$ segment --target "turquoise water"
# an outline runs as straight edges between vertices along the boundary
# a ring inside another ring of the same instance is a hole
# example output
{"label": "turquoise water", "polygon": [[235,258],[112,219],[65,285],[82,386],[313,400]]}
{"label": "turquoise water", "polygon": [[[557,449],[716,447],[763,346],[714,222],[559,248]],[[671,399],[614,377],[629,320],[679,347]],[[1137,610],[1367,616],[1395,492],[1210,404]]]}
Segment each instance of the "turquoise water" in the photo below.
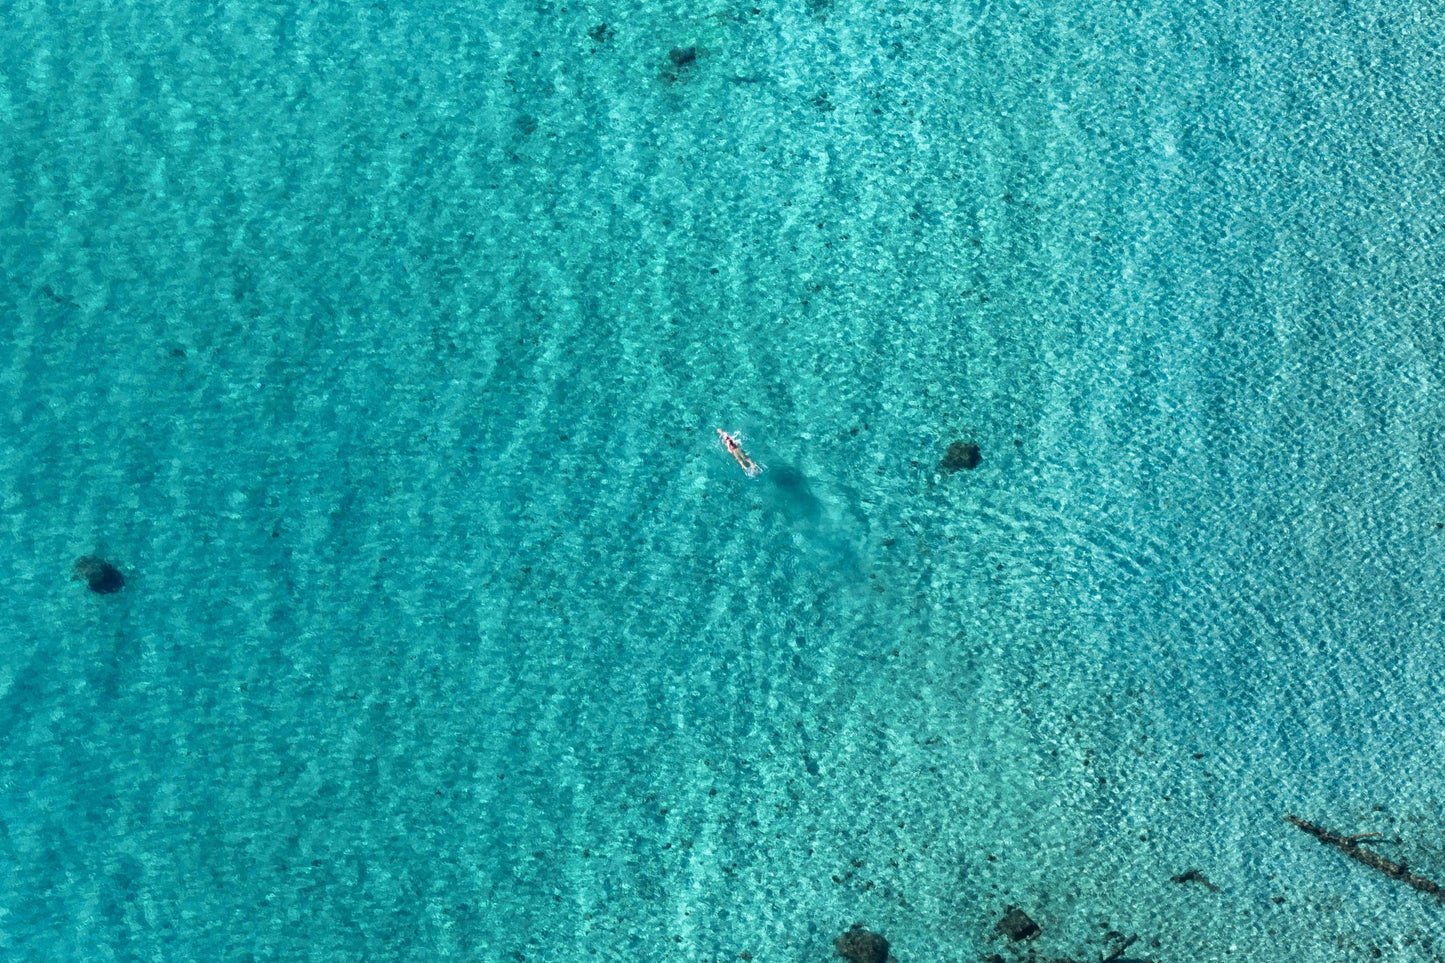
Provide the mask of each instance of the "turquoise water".
{"label": "turquoise water", "polygon": [[[1283,819],[1292,812],[1343,835],[1381,830],[1380,854],[1444,881],[1445,717],[1445,400],[1445,176],[1445,24],[1437,4],[915,4],[796,0],[780,5],[169,4],[152,8],[15,0],[0,23],[0,605],[0,953],[13,960],[822,961],[854,920],[886,934],[898,962],[1100,958],[1131,934],[1130,960],[1445,959],[1440,906],[1303,835]],[[121,593],[91,594],[70,567],[94,553],[122,569]],[[1014,947],[992,930],[1008,905],[1024,907],[1043,935]],[[750,481],[719,446],[714,428],[739,431],[766,471]],[[973,439],[983,454],[975,471],[940,470],[948,443]],[[1169,880],[1196,868],[1219,889]]]}

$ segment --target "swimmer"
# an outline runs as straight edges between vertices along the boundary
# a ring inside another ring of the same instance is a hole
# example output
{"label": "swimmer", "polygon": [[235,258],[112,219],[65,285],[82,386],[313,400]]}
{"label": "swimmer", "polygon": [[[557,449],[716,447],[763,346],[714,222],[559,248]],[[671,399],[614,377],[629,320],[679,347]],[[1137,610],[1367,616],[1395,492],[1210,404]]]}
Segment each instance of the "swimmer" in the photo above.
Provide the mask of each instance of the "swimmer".
{"label": "swimmer", "polygon": [[719,428],[717,431],[726,449],[734,458],[745,473],[750,477],[755,477],[761,472],[761,468],[747,455],[736,438]]}

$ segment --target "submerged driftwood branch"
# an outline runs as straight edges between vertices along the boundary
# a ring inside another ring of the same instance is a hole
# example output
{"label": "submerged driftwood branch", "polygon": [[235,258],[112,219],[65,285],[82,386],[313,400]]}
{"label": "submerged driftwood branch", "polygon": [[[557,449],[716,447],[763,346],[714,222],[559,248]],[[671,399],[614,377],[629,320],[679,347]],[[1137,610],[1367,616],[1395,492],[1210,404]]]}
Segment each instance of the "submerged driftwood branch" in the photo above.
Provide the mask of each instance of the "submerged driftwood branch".
{"label": "submerged driftwood branch", "polygon": [[1433,895],[1438,899],[1445,900],[1445,888],[1428,879],[1412,874],[1403,863],[1395,863],[1373,852],[1360,848],[1358,840],[1378,834],[1363,834],[1346,837],[1338,836],[1316,825],[1292,815],[1286,815],[1287,819],[1298,828],[1340,851],[1351,858],[1423,892]]}
{"label": "submerged driftwood branch", "polygon": [[1139,938],[1137,934],[1129,936],[1114,950],[1110,954],[1103,958],[1102,963],[1114,963],[1121,958],[1126,950],[1136,942]]}

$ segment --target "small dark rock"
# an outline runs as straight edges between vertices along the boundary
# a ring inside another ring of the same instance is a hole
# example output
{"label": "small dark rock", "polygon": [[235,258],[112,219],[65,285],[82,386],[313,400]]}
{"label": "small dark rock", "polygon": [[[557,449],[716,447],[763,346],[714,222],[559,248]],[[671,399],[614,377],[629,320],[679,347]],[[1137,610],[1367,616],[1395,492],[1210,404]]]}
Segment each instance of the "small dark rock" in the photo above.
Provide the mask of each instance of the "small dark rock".
{"label": "small dark rock", "polygon": [[1041,931],[1037,924],[1025,913],[1017,907],[1008,906],[1005,915],[996,925],[995,932],[1007,935],[1010,940],[1016,942],[1031,939],[1039,935]]}
{"label": "small dark rock", "polygon": [[75,561],[73,569],[75,579],[85,579],[90,590],[100,594],[108,594],[119,592],[125,584],[125,580],[121,572],[111,564],[94,555],[85,555]]}
{"label": "small dark rock", "polygon": [[971,441],[966,442],[956,441],[949,445],[942,462],[942,466],[944,470],[951,473],[961,469],[966,470],[973,470],[981,463],[981,453],[977,444]]}
{"label": "small dark rock", "polygon": [[616,34],[605,22],[592,27],[588,31],[588,36],[597,43],[604,43],[611,39]]}
{"label": "small dark rock", "polygon": [[852,963],[887,963],[889,951],[888,941],[881,935],[863,928],[861,924],[856,923],[834,941],[837,954]]}
{"label": "small dark rock", "polygon": [[660,78],[669,83],[676,83],[684,80],[701,57],[707,54],[706,49],[695,46],[672,48],[668,54],[668,62],[660,74]]}

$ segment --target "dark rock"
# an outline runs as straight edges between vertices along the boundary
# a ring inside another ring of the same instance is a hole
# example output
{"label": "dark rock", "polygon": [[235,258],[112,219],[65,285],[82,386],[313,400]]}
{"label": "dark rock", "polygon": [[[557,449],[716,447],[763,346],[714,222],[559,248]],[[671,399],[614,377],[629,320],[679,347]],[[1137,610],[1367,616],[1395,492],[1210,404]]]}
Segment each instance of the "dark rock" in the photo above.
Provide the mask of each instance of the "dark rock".
{"label": "dark rock", "polygon": [[707,49],[694,46],[672,48],[668,54],[668,61],[660,75],[661,79],[669,83],[676,83],[684,80],[701,58],[707,54]]}
{"label": "dark rock", "polygon": [[1010,940],[1016,942],[1031,939],[1039,935],[1041,931],[1035,922],[1025,913],[1017,907],[1008,906],[1005,915],[996,925],[995,932],[1007,935]]}
{"label": "dark rock", "polygon": [[981,453],[977,444],[971,441],[966,442],[956,441],[949,445],[942,462],[942,466],[944,470],[951,473],[961,469],[966,470],[971,470],[977,467],[981,461]]}
{"label": "dark rock", "polygon": [[604,43],[611,39],[616,33],[604,22],[593,27],[588,30],[588,36],[597,43]]}
{"label": "dark rock", "polygon": [[837,937],[834,944],[837,954],[852,963],[887,963],[889,951],[888,941],[881,935],[863,928],[861,924],[855,923],[850,929]]}
{"label": "dark rock", "polygon": [[94,555],[85,555],[75,561],[73,569],[75,579],[85,579],[90,590],[100,594],[108,594],[119,592],[125,584],[125,580],[121,572],[111,564]]}

